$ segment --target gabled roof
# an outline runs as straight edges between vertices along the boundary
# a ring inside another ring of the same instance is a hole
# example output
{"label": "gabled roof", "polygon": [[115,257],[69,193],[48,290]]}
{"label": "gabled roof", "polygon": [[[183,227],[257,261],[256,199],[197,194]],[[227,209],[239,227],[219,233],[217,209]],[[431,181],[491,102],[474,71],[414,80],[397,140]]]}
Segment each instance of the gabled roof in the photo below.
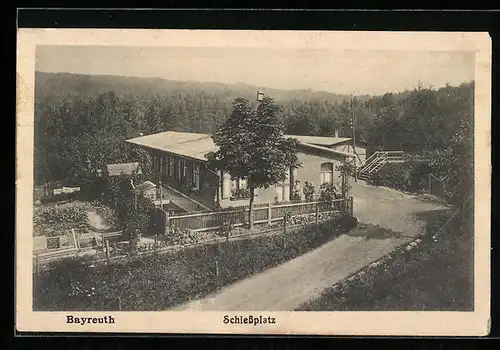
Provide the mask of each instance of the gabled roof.
{"label": "gabled roof", "polygon": [[133,162],[131,163],[123,163],[111,164],[107,164],[107,172],[109,176],[130,175],[136,173],[140,173],[139,163],[137,162]]}
{"label": "gabled roof", "polygon": [[204,161],[206,161],[205,154],[218,150],[210,135],[206,134],[169,131],[126,140],[126,142],[149,148],[168,152]]}
{"label": "gabled roof", "polygon": [[[203,161],[207,161],[205,155],[210,152],[215,152],[217,147],[209,134],[180,132],[172,131],[163,132],[126,140],[127,142],[151,149],[163,151]],[[329,146],[349,140],[349,138],[321,137],[311,136],[289,135],[283,135],[288,138],[296,138],[300,144],[307,145],[324,151],[327,150],[331,153],[336,155],[352,157],[353,154],[327,148],[322,146]]]}

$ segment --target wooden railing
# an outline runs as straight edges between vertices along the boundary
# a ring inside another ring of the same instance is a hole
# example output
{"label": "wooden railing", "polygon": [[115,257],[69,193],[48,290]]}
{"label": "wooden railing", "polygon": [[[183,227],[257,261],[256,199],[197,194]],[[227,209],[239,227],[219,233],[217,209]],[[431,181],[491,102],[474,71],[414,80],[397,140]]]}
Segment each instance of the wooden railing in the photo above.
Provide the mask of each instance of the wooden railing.
{"label": "wooden railing", "polygon": [[[281,204],[266,204],[254,205],[253,210],[253,220],[254,224],[270,224],[276,221],[282,220],[287,212],[292,216],[299,216],[307,214],[329,212],[337,211],[339,215],[353,215],[352,198],[345,199],[336,199],[332,201],[325,202],[321,201],[296,202]],[[168,231],[174,228],[182,230],[187,229],[194,231],[206,231],[215,230],[221,227],[225,222],[230,222],[234,227],[243,226],[248,223],[248,207],[244,206],[227,210],[205,213],[200,213],[176,214],[168,216],[166,225]]]}

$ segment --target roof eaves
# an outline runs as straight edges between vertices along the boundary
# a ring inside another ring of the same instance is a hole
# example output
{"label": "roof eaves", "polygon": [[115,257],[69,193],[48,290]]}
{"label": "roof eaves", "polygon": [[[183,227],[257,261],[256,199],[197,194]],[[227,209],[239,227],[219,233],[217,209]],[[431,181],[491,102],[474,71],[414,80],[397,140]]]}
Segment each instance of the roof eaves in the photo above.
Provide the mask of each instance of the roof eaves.
{"label": "roof eaves", "polygon": [[351,153],[340,151],[332,149],[326,147],[318,146],[313,144],[301,142],[299,140],[299,144],[303,145],[307,147],[315,149],[324,151],[330,153],[331,153],[345,157],[355,157],[355,155]]}

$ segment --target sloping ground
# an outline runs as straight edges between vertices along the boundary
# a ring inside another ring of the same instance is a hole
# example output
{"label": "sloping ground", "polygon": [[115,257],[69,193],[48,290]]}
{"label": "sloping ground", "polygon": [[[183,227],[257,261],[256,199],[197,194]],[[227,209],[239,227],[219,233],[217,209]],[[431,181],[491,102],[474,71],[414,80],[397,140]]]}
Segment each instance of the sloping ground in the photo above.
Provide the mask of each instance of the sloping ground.
{"label": "sloping ground", "polygon": [[373,187],[357,182],[353,187],[355,214],[363,224],[348,233],[329,242],[317,249],[281,265],[236,283],[224,289],[215,295],[180,306],[173,310],[268,310],[285,311],[293,310],[308,300],[316,298],[326,288],[344,279],[364,266],[392,252],[395,248],[421,234],[426,223],[416,218],[415,214],[420,211],[442,209],[441,206],[431,203],[424,203],[413,197],[389,189]]}

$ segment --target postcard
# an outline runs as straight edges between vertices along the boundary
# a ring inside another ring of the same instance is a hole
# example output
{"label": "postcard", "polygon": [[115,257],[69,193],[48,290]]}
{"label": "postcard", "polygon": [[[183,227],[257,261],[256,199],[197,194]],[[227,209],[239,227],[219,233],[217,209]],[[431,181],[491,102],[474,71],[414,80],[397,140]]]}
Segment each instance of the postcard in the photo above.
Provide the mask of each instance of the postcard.
{"label": "postcard", "polygon": [[395,32],[78,29],[25,29],[18,29],[17,62],[16,245],[16,325],[18,332],[94,332],[196,334],[447,336],[485,335],[489,334],[490,284],[491,110],[491,41],[487,33],[443,32]]}

